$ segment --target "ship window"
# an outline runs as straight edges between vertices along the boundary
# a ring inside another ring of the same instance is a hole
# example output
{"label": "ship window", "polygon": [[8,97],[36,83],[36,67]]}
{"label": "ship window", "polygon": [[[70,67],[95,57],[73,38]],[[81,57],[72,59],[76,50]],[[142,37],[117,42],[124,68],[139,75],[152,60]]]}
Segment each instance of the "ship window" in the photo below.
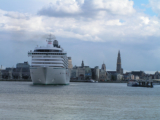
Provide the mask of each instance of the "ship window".
{"label": "ship window", "polygon": [[36,49],[38,50],[34,50],[34,52],[62,52],[62,50],[54,50],[42,49]]}

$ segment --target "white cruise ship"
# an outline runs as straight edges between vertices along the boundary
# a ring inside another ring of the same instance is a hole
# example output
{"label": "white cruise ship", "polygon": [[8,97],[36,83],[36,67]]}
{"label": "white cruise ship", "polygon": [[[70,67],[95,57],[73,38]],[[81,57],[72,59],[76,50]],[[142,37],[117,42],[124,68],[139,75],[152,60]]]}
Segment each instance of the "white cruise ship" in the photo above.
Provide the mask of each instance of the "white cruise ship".
{"label": "white cruise ship", "polygon": [[50,36],[51,37],[47,38],[47,46],[45,47],[38,47],[38,46],[33,50],[35,51],[29,51],[27,55],[32,57],[31,65],[30,69],[31,77],[33,84],[43,84],[64,85],[69,84],[70,80],[70,72],[68,68],[68,62],[67,53],[58,45],[58,41],[56,40],[53,41],[50,34]]}

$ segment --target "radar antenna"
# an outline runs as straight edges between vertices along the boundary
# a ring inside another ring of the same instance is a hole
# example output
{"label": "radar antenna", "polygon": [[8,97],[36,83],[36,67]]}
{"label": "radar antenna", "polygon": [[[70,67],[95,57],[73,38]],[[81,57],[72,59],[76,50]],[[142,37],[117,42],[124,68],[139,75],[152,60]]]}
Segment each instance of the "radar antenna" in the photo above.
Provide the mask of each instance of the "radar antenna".
{"label": "radar antenna", "polygon": [[52,40],[55,40],[57,38],[53,35],[51,33],[48,38],[46,39],[50,41]]}

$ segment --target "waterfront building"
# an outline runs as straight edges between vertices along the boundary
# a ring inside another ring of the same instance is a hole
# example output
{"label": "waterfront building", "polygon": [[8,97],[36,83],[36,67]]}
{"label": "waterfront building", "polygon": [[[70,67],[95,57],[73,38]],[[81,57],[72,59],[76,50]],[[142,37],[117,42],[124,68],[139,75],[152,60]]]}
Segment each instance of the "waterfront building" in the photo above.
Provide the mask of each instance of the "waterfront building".
{"label": "waterfront building", "polygon": [[[134,80],[135,78],[136,77],[132,74],[130,73],[132,72],[128,72],[122,76],[125,77],[122,79],[127,80]],[[138,77],[138,76],[137,75],[137,77]]]}
{"label": "waterfront building", "polygon": [[30,79],[30,64],[29,66],[28,62],[23,62],[25,63],[18,63],[16,66],[16,68],[7,68],[3,70],[1,70],[1,78],[4,79]]}
{"label": "waterfront building", "polygon": [[99,67],[97,65],[95,68],[91,68],[92,75],[92,79],[96,80],[97,82],[99,79]]}
{"label": "waterfront building", "polygon": [[92,72],[90,67],[88,66],[86,66],[85,69],[85,79],[88,80],[92,78]]}
{"label": "waterfront building", "polygon": [[139,80],[139,76],[135,75],[134,78],[135,80]]}
{"label": "waterfront building", "polygon": [[[79,80],[84,80],[85,78],[85,68],[82,63],[82,66],[81,67],[77,67],[77,69],[76,74]],[[81,62],[83,63],[83,61]]]}
{"label": "waterfront building", "polygon": [[106,70],[106,66],[103,62],[101,69],[99,71],[99,81],[106,81],[107,79]]}
{"label": "waterfront building", "polygon": [[160,72],[156,71],[154,75],[154,79],[160,79]]}
{"label": "waterfront building", "polygon": [[2,78],[2,73],[0,69],[0,81]]}
{"label": "waterfront building", "polygon": [[0,68],[0,79],[2,75],[1,70]]}
{"label": "waterfront building", "polygon": [[108,77],[109,78],[111,78],[109,79],[114,81],[117,80],[117,72],[115,71],[107,71]]}
{"label": "waterfront building", "polygon": [[2,70],[2,66],[1,64],[0,70]]}
{"label": "waterfront building", "polygon": [[73,68],[72,61],[71,57],[68,57],[68,69],[72,69]]}
{"label": "waterfront building", "polygon": [[102,69],[100,69],[99,72],[99,81],[106,81],[107,80],[106,71],[105,71]]}
{"label": "waterfront building", "polygon": [[111,80],[111,75],[107,70],[106,72],[107,80]]}
{"label": "waterfront building", "polygon": [[[118,51],[118,54],[116,67],[116,71],[106,71],[106,80],[123,80],[124,79],[123,76],[123,70],[121,66],[121,58],[120,51]],[[106,69],[106,66],[104,65],[102,65],[102,68]]]}
{"label": "waterfront building", "polygon": [[2,69],[3,71],[2,66],[1,64],[0,73],[0,81],[2,78]]}
{"label": "waterfront building", "polygon": [[153,78],[154,80],[154,74],[150,74],[152,80]]}
{"label": "waterfront building", "polygon": [[150,80],[154,78],[152,74],[144,74],[146,75],[142,78],[145,80]]}
{"label": "waterfront building", "polygon": [[111,80],[114,81],[118,80],[119,81],[123,80],[123,75],[118,73],[115,71],[106,71],[106,74],[107,80]]}
{"label": "waterfront building", "polygon": [[77,74],[76,76],[77,70],[77,66],[74,66],[71,70],[71,74],[70,72],[71,75],[70,76],[72,80],[76,80],[77,78]]}
{"label": "waterfront building", "polygon": [[125,80],[129,80],[129,78],[127,74],[123,74],[124,81]]}
{"label": "waterfront building", "polygon": [[123,79],[123,75],[121,74],[117,74],[117,79],[118,81],[122,81]]}
{"label": "waterfront building", "polygon": [[17,63],[16,67],[17,68],[13,69],[13,73],[11,74],[13,74],[13,78],[14,78],[18,79],[16,78],[21,79],[29,79],[30,77],[30,66],[28,62],[23,62],[25,63]]}
{"label": "waterfront building", "polygon": [[26,62],[22,63],[18,63],[16,64],[16,68],[29,68],[31,66],[27,63],[29,62]]}
{"label": "waterfront building", "polygon": [[121,61],[120,50],[118,53],[117,61],[117,65],[116,72],[119,74],[123,74],[123,69],[121,67]]}
{"label": "waterfront building", "polygon": [[85,66],[83,61],[82,60],[81,66],[74,66],[72,70],[71,71],[71,80],[87,80],[92,78],[92,71],[90,67],[89,66]]}
{"label": "waterfront building", "polygon": [[106,66],[103,62],[101,69],[105,71],[106,71]]}
{"label": "waterfront building", "polygon": [[2,78],[3,79],[12,79],[12,72],[13,68],[7,68],[3,70],[1,70]]}
{"label": "waterfront building", "polygon": [[131,71],[130,73],[134,75],[135,76],[139,76],[139,79],[143,79],[145,75],[145,72],[143,71]]}

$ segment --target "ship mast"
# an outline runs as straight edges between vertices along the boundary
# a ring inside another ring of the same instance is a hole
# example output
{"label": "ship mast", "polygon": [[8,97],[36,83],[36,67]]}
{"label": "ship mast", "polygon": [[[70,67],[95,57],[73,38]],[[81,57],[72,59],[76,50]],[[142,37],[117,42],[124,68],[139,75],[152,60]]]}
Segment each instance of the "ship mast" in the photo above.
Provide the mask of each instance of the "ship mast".
{"label": "ship mast", "polygon": [[50,34],[46,41],[47,41],[47,47],[53,47],[52,43],[53,45],[53,39],[55,39],[55,36],[51,37],[53,36]]}

